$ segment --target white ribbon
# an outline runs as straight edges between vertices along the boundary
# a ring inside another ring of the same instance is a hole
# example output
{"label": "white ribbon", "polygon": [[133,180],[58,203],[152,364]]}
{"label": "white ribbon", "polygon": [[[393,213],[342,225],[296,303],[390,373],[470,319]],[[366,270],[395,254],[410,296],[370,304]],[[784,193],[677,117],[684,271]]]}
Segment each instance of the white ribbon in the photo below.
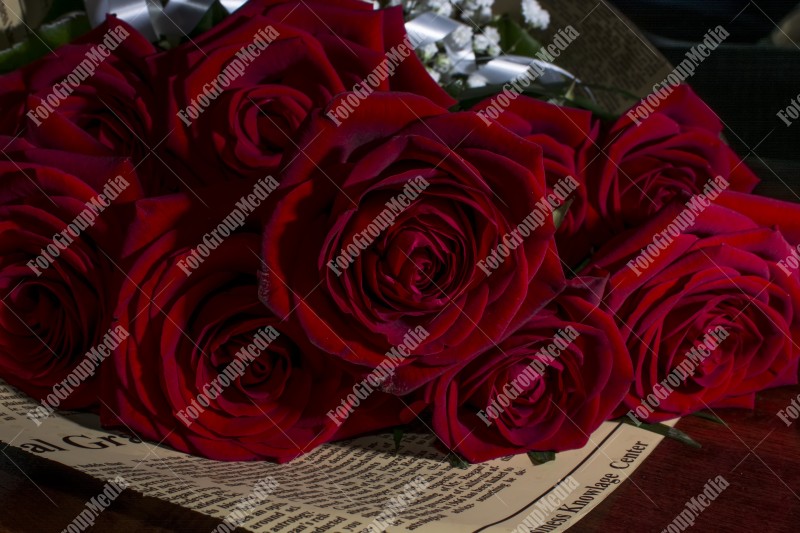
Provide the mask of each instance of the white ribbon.
{"label": "white ribbon", "polygon": [[[119,18],[135,28],[150,41],[155,41],[161,37],[178,37],[186,35],[194,29],[214,2],[214,0],[169,0],[165,6],[161,0],[84,0],[89,20],[93,27],[100,25],[105,19],[107,14],[114,14]],[[247,0],[222,0],[221,3],[229,12],[233,12],[244,4]]]}
{"label": "white ribbon", "polygon": [[[545,73],[536,79],[536,85],[548,88],[563,87],[580,82],[571,73],[553,64],[527,57],[506,55],[492,59],[478,66],[471,42],[460,43],[452,37],[455,32],[466,25],[453,19],[430,12],[425,12],[408,21],[406,27],[407,32],[412,35],[418,47],[437,42],[442,42],[457,71],[462,74],[476,73],[485,79],[487,84],[503,84],[520,76],[534,64],[541,66]],[[165,6],[162,0],[85,0],[89,20],[94,28],[105,20],[107,14],[112,13],[135,28],[149,40],[154,41],[161,37],[180,37],[191,33],[215,0],[168,0]],[[230,14],[243,5],[248,0],[219,0]]]}
{"label": "white ribbon", "polygon": [[[566,70],[551,63],[528,57],[513,55],[502,55],[479,65],[470,42],[460,44],[451,38],[456,31],[467,25],[447,17],[430,12],[425,12],[408,21],[406,25],[406,30],[420,46],[441,41],[457,72],[463,74],[475,73],[488,85],[502,85],[523,75],[534,65],[544,73],[536,77],[534,84],[542,88],[562,92],[571,86],[580,82],[576,77]],[[593,100],[593,95],[586,89],[589,98]]]}

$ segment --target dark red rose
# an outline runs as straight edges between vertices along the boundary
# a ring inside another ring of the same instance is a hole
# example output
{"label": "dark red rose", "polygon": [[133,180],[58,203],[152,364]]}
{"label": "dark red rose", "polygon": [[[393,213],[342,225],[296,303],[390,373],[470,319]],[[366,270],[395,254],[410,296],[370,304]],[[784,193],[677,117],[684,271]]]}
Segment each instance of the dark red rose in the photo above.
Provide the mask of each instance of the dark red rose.
{"label": "dark red rose", "polygon": [[[587,216],[594,220],[597,216],[589,205],[585,174],[587,167],[600,155],[596,142],[599,126],[588,111],[556,105],[522,95],[510,103],[495,120],[519,135],[541,146],[543,153],[548,193],[565,190],[565,186],[575,187],[567,196],[569,208],[556,233],[557,245],[562,258],[568,265],[576,265],[589,254],[589,243],[584,229],[587,224]],[[486,110],[494,100],[490,98],[476,105],[473,110],[480,113],[486,120],[493,120]]]}
{"label": "dark red rose", "polygon": [[560,451],[583,447],[592,432],[609,417],[625,396],[632,380],[631,363],[613,317],[598,307],[605,283],[599,278],[574,278],[563,293],[515,332],[462,368],[447,372],[426,387],[426,401],[431,404],[433,429],[445,445],[473,463],[530,451]]}
{"label": "dark red rose", "polygon": [[[354,84],[361,83],[380,63],[399,50],[404,55],[403,43],[414,45],[414,41],[406,41],[407,36],[402,8],[397,6],[376,10],[371,5],[360,0],[316,0],[302,2],[299,6],[295,1],[279,0],[257,0],[249,2],[236,12],[235,16],[256,17],[261,15],[277,20],[314,36],[323,47],[331,63],[349,91]],[[413,52],[394,65],[394,71],[387,80],[382,80],[379,90],[409,92],[425,96],[440,105],[448,107],[456,103],[431,77]]]}
{"label": "dark red rose", "polygon": [[637,226],[653,216],[673,200],[683,200],[703,190],[705,184],[719,176],[729,182],[731,190],[750,192],[758,182],[757,178],[721,138],[722,124],[712,110],[687,86],[678,86],[646,119],[635,115],[635,109],[624,115],[606,133],[600,142],[604,153],[595,159],[589,174],[589,197],[601,217],[598,226],[589,229],[600,234],[601,241],[623,229]]}
{"label": "dark red rose", "polygon": [[110,371],[104,375],[104,405],[100,407],[103,425],[128,427],[139,435],[186,452],[224,460],[272,459],[283,463],[335,437],[370,431],[400,423],[400,409],[393,405],[381,419],[369,407],[396,400],[376,391],[348,417],[339,420],[327,414],[341,405],[361,378],[310,344],[301,331],[294,330],[284,315],[271,314],[258,299],[260,234],[241,229],[219,242],[196,269],[186,271],[181,265],[204,238],[198,227],[217,225],[197,214],[206,210],[190,196],[174,195],[139,202],[136,209],[155,218],[163,212],[166,232],[138,255],[122,288],[116,313],[119,323],[132,334],[116,350]]}
{"label": "dark red rose", "polygon": [[[455,103],[430,77],[411,49],[392,73],[378,68],[396,48],[402,47],[405,36],[401,7],[375,11],[370,4],[356,0],[294,2],[257,0],[248,3],[210,31],[166,54],[158,60],[157,68],[166,81],[164,92],[171,95],[164,113],[169,120],[163,134],[168,137],[159,151],[181,177],[183,185],[206,184],[233,178],[251,178],[277,172],[284,152],[295,149],[297,129],[312,109],[326,106],[335,95],[364,82],[370,91],[406,90],[427,96],[444,105]],[[371,86],[366,79],[377,82]]]}
{"label": "dark red rose", "polygon": [[[96,404],[96,366],[91,361],[76,371],[88,352],[99,345],[107,333],[114,328],[113,310],[122,273],[115,263],[122,254],[119,245],[124,237],[124,223],[115,210],[116,206],[134,200],[141,192],[131,165],[125,160],[85,156],[34,148],[25,141],[0,138],[9,160],[0,161],[0,307],[0,377],[40,401],[53,394],[49,406],[65,408],[85,408]],[[61,383],[75,371],[66,387]]]}
{"label": "dark red rose", "polygon": [[454,365],[465,363],[525,321],[559,291],[565,281],[555,249],[552,215],[538,203],[545,193],[541,149],[495,124],[488,127],[475,113],[450,113],[419,96],[375,93],[338,126],[328,116],[340,103],[339,99],[313,117],[297,142],[307,149],[294,157],[282,176],[283,195],[265,228],[263,249],[266,273],[262,288],[264,302],[281,317],[291,311],[313,344],[351,363],[373,369],[386,360],[389,351],[395,373],[383,388],[398,395],[413,390]]}
{"label": "dark red rose", "polygon": [[0,120],[0,134],[23,137],[40,146],[76,153],[99,156],[117,155],[130,157],[137,163],[143,160],[155,141],[152,137],[152,81],[145,60],[156,52],[153,46],[133,28],[111,16],[107,21],[74,43],[60,47],[56,52],[16,71],[0,76],[0,106],[4,110]]}
{"label": "dark red rose", "polygon": [[735,406],[752,407],[755,393],[765,388],[797,383],[800,331],[800,274],[784,272],[778,263],[792,253],[792,248],[777,230],[761,226],[736,210],[710,204],[693,219],[684,205],[672,204],[641,228],[622,235],[599,252],[593,266],[612,273],[604,302],[615,314],[633,362],[635,379],[625,401],[624,411],[631,410],[638,419],[653,422],[711,407]]}
{"label": "dark red rose", "polygon": [[726,207],[745,215],[760,225],[768,227],[776,227],[789,243],[795,246],[800,244],[800,204],[796,202],[790,202],[778,200],[772,198],[730,191],[725,191],[714,202],[720,205]]}

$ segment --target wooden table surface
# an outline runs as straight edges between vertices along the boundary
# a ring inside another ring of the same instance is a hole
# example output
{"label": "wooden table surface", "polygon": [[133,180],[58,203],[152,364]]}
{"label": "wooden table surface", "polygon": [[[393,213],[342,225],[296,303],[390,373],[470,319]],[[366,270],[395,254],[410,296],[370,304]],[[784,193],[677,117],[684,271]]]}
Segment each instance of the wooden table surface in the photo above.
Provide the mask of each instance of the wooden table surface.
{"label": "wooden table surface", "polygon": [[[681,512],[689,499],[701,493],[706,482],[721,474],[731,484],[697,519],[692,531],[731,532],[800,532],[800,420],[788,427],[776,414],[800,394],[800,386],[770,390],[760,394],[754,411],[738,409],[716,411],[728,426],[697,417],[683,418],[677,426],[703,444],[702,450],[666,438],[631,477],[585,518],[571,528],[571,532],[600,531],[660,532]],[[101,491],[102,482],[51,461],[8,447],[0,457],[0,531],[39,532],[61,531],[84,507],[85,502]],[[211,531],[220,521],[153,498],[143,497],[126,490],[97,519],[93,531]]]}

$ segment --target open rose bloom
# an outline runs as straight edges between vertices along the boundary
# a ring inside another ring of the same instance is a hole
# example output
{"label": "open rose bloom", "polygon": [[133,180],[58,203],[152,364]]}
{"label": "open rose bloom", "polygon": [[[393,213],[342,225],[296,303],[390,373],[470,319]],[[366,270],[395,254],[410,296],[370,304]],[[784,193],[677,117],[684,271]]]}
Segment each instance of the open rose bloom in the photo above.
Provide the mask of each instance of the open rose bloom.
{"label": "open rose bloom", "polygon": [[415,423],[434,432],[443,449],[475,462],[532,451],[555,452],[582,447],[603,422],[620,416],[652,424],[712,407],[752,407],[759,390],[798,383],[800,330],[800,206],[752,195],[758,179],[722,138],[722,122],[686,85],[676,86],[647,119],[603,119],[588,110],[516,94],[500,112],[487,115],[495,99],[462,106],[429,75],[405,32],[402,7],[376,9],[361,0],[252,0],[211,29],[167,50],[153,44],[115,16],[57,53],[0,76],[0,140],[5,158],[0,163],[0,377],[42,403],[39,419],[59,408],[97,411],[102,423],[187,452],[217,459],[290,461],[324,443]]}

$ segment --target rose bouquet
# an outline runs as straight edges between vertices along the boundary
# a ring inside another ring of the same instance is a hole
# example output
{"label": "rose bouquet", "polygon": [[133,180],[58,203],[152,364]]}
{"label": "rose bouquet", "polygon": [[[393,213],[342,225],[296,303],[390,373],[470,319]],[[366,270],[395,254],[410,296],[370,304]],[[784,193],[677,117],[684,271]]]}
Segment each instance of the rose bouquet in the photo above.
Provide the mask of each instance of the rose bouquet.
{"label": "rose bouquet", "polygon": [[[490,90],[509,23],[485,10],[492,2],[457,2],[461,19],[481,18],[474,33],[427,42],[404,29],[445,13],[374,5],[358,0],[251,0],[208,30],[156,46],[136,26],[112,16],[69,44],[0,77],[2,152],[0,187],[0,377],[42,402],[29,416],[38,425],[57,408],[96,411],[103,422],[191,453],[218,459],[287,461],[327,442],[421,421],[453,452],[472,462],[529,451],[552,452],[581,447],[604,420],[624,416],[637,424],[658,422],[708,408],[753,405],[755,392],[797,382],[800,333],[799,206],[752,195],[758,179],[723,141],[721,121],[686,85],[665,85],[650,116],[609,119],[577,104],[575,80],[559,98],[534,92],[533,62],[501,89]],[[526,1],[527,22],[547,26],[546,12]],[[486,98],[468,98],[465,91],[480,85]]]}

